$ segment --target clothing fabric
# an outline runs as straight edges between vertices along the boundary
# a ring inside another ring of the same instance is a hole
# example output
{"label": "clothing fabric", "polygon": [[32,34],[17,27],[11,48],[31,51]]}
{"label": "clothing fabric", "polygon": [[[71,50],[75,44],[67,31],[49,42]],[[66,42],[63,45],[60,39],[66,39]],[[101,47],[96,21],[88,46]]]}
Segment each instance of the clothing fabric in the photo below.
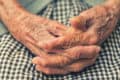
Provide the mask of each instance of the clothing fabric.
{"label": "clothing fabric", "polygon": [[[20,43],[14,39],[10,33],[4,34],[4,35],[0,37],[0,80],[98,80],[120,80],[119,75],[120,77],[120,51],[120,25],[118,24],[116,29],[107,40],[103,43],[102,48],[102,50],[95,64],[77,73],[72,73],[65,75],[57,75],[49,76],[41,72],[36,71],[35,69],[35,65],[32,64],[31,61],[34,56],[29,50]],[[70,25],[69,22],[69,18],[73,17],[73,16],[77,15],[81,12],[86,9],[88,9],[88,5],[78,0],[56,0],[50,4],[45,8],[43,12],[39,12],[39,14],[45,17],[56,20],[66,25]]]}
{"label": "clothing fabric", "polygon": [[82,0],[92,6],[97,5],[106,1],[107,0]]}

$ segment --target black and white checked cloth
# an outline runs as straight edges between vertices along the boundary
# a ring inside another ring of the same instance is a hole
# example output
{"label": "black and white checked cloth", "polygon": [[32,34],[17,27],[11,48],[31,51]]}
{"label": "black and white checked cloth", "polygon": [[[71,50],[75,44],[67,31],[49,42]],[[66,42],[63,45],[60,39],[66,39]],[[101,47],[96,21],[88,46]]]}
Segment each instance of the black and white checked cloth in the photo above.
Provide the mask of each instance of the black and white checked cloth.
{"label": "black and white checked cloth", "polygon": [[[102,46],[102,50],[96,62],[93,66],[87,68],[80,72],[76,73],[71,73],[67,75],[62,76],[60,75],[48,76],[44,74],[41,72],[36,71],[33,64],[32,65],[31,60],[33,57],[32,53],[20,43],[15,40],[11,35],[10,33],[7,33],[0,37],[0,80],[120,80],[120,26],[118,25],[116,29]],[[77,15],[82,11],[86,9],[87,9],[87,5],[79,0],[55,0],[55,1],[49,4],[44,10],[44,11],[39,13],[39,14],[43,14],[43,16],[56,20],[66,25],[69,25],[69,18],[73,17],[73,16]]]}

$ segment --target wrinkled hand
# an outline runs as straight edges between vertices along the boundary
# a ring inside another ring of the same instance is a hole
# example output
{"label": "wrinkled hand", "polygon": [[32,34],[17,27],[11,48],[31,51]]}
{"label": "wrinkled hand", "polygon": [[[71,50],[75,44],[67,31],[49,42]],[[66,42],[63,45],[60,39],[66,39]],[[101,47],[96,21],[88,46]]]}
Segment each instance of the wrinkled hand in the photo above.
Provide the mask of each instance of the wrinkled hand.
{"label": "wrinkled hand", "polygon": [[[55,21],[51,20],[38,16],[35,15],[30,13],[23,8],[19,3],[19,2],[16,1],[18,0],[10,0],[4,1],[6,0],[1,0],[0,3],[0,16],[1,20],[6,26],[15,39],[22,43],[29,49],[37,55],[42,51],[41,49],[36,47],[35,45],[30,42],[34,41],[38,41],[42,42],[53,39],[58,35],[61,35],[66,29],[67,28],[63,25]],[[48,28],[52,28],[55,31],[56,35],[52,35],[50,34],[52,33],[48,32]]]}
{"label": "wrinkled hand", "polygon": [[[75,65],[79,65],[78,66],[77,68],[74,68],[78,71],[83,68],[89,64],[89,65],[93,62],[94,62],[95,57],[90,55],[98,53],[99,50],[97,46],[89,46],[83,47],[85,46],[80,46],[70,49],[62,51],[56,54],[48,54],[48,53],[43,51],[40,47],[36,45],[38,41],[41,42],[43,42],[47,40],[53,39],[57,36],[63,35],[66,29],[63,25],[57,22],[53,21],[43,18],[36,16],[32,14],[31,14],[25,10],[20,6],[16,0],[9,0],[5,1],[3,0],[1,4],[0,5],[0,11],[1,9],[0,15],[1,19],[4,23],[15,38],[22,43],[35,54],[39,57],[41,57],[46,60],[45,61],[43,60],[41,65],[43,65],[41,69],[39,69],[39,70],[43,72],[47,71],[43,68],[47,68],[44,66],[59,67],[64,67],[68,65],[69,64],[71,65],[71,69],[70,67],[68,71],[65,72],[69,73],[67,72],[70,71],[75,71],[73,70],[72,70]],[[81,68],[79,62],[77,60],[80,58],[78,57],[86,58],[91,60],[90,61],[92,62],[87,62],[85,61],[81,63]],[[50,34],[51,30],[48,30],[47,32],[47,27],[48,28],[52,28],[53,31]],[[53,72],[53,74],[62,74],[64,73],[57,72]],[[77,49],[76,52],[72,52],[75,50],[73,49]],[[38,66],[39,66],[38,64],[36,67],[38,70]],[[38,62],[42,60],[37,59],[38,61]],[[54,35],[50,35],[54,33]],[[36,59],[32,61],[36,61]],[[12,9],[9,8],[13,7],[12,8]],[[48,31],[50,32],[48,34]],[[85,53],[84,55],[82,54]],[[89,58],[94,58],[92,59]],[[49,69],[48,72],[49,74]],[[87,49],[88,51],[87,53]],[[72,54],[74,53],[74,55]],[[50,74],[52,74],[51,72]]]}
{"label": "wrinkled hand", "polygon": [[114,30],[118,20],[118,17],[114,11],[115,10],[112,10],[110,6],[104,5],[98,5],[100,6],[96,6],[90,9],[83,12],[78,16],[74,17],[70,20],[71,24],[73,27],[67,30],[65,34],[64,32],[64,35],[53,40],[49,41],[45,43],[39,43],[39,47],[40,46],[47,50],[48,51],[53,51],[61,49],[65,49],[80,45],[84,45],[99,44],[103,42],[112,32]]}
{"label": "wrinkled hand", "polygon": [[36,65],[35,68],[36,66],[36,70],[41,71],[46,74],[51,75],[62,74],[60,75],[67,74],[73,72],[78,72],[89,66],[93,65],[95,63],[96,59],[99,54],[100,48],[97,46],[92,45],[90,46],[80,46],[65,50],[62,51],[58,53],[54,54],[41,54],[38,56],[34,58],[33,57],[32,63]]}
{"label": "wrinkled hand", "polygon": [[[29,13],[28,15],[28,13],[23,13],[25,14],[21,17],[22,16],[19,16],[7,22],[6,20],[5,22],[7,27],[8,26],[9,26],[9,30],[16,40],[17,40],[23,44],[29,49],[37,55],[42,52],[42,50],[38,50],[41,48],[37,48],[34,44],[30,43],[33,41],[38,41],[42,42],[53,39],[58,35],[61,35],[58,33],[62,33],[65,29],[66,30],[65,26],[55,21],[50,20],[34,15]],[[48,32],[48,27],[51,28],[56,31],[55,33],[57,34],[53,36],[54,35],[50,35],[52,34]]]}
{"label": "wrinkled hand", "polygon": [[[59,56],[58,54],[54,55],[55,57],[55,59],[52,57],[50,56],[53,56],[52,54],[49,56],[48,54],[47,57],[37,57],[33,59],[33,63],[36,64],[36,69],[43,72],[47,74],[65,74],[71,72],[76,72],[80,71],[84,68],[94,63],[99,52],[99,49],[98,52],[93,51],[95,50],[88,52],[93,49],[87,49],[89,48],[84,49],[84,47],[76,47],[74,46],[82,45],[86,45],[99,44],[103,42],[112,32],[115,28],[117,21],[118,20],[116,14],[109,8],[111,7],[105,6],[97,6],[81,13],[80,15],[75,17],[71,19],[71,24],[73,27],[68,29],[67,31],[62,34],[64,35],[57,38],[54,40],[43,43],[38,42],[37,46],[41,47],[47,51],[50,52],[60,52],[61,50],[62,54],[59,55],[62,56],[63,56],[63,59],[56,56],[57,55]],[[66,53],[62,52],[65,48],[67,50],[70,51]],[[72,59],[73,63],[69,62],[70,59]],[[68,59],[67,61],[65,57],[69,58]],[[78,50],[78,54],[77,52]],[[52,33],[52,30],[51,31]],[[53,33],[54,35],[54,32]],[[70,49],[72,50],[69,50]],[[87,51],[84,51],[85,50]],[[84,56],[81,56],[82,55]]]}

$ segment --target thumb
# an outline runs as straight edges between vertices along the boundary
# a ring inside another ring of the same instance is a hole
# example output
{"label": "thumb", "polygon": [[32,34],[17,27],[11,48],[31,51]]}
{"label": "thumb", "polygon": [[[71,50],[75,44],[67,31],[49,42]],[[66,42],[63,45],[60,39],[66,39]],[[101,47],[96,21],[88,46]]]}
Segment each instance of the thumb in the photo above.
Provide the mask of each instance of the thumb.
{"label": "thumb", "polygon": [[86,18],[85,17],[80,15],[81,16],[76,16],[70,19],[70,23],[73,28],[79,29],[83,31],[86,31]]}

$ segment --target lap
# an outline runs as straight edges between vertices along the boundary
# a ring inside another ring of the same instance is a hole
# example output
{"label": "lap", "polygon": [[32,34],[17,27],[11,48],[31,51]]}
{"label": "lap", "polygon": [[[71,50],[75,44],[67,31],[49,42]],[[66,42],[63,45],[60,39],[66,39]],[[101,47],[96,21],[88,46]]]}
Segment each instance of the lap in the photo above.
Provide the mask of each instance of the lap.
{"label": "lap", "polygon": [[[113,80],[117,80],[118,78],[118,73],[120,70],[120,66],[119,68],[120,62],[120,52],[119,54],[120,48],[120,27],[118,26],[117,28],[102,46],[102,50],[95,64],[78,73],[71,73],[67,75],[62,76],[60,75],[48,76],[44,74],[41,72],[37,72],[34,67],[35,66],[31,63],[31,59],[34,57],[30,51],[20,43],[15,40],[11,35],[10,33],[4,34],[0,39],[0,80],[22,80],[65,80],[63,79],[68,80],[70,79],[75,80],[85,80],[90,79]],[[88,7],[84,4],[80,2],[78,1],[80,0],[62,0],[60,1],[56,1],[56,3],[53,3],[49,5],[48,6],[44,11],[44,12],[40,14],[44,14],[43,16],[56,20],[66,25],[70,25],[68,21],[70,17],[77,15],[82,11]]]}

